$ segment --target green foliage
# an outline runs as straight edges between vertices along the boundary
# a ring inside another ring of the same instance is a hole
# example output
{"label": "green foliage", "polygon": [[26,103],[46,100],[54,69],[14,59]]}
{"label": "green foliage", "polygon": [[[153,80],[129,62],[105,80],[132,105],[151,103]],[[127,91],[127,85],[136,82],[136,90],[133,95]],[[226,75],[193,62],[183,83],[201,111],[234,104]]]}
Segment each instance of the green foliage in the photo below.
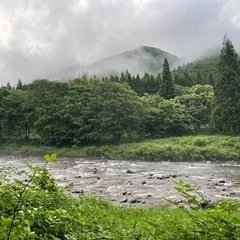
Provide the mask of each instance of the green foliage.
{"label": "green foliage", "polygon": [[165,99],[170,99],[174,97],[174,85],[170,70],[168,62],[169,61],[165,58],[163,65],[162,81],[159,92],[160,96],[164,98]]}
{"label": "green foliage", "polygon": [[184,86],[192,87],[193,85],[200,84],[207,84],[213,86],[216,78],[217,76],[218,68],[219,56],[214,55],[209,57],[201,59],[196,60],[178,67],[178,68],[173,70],[172,75],[173,75],[175,84],[178,84]]}
{"label": "green foliage", "polygon": [[200,126],[204,124],[208,124],[210,122],[211,114],[211,105],[213,97],[213,88],[209,85],[201,85],[199,84],[192,87],[184,94],[180,96],[174,98],[173,101],[182,105],[185,106],[187,112],[193,117],[195,125],[199,128],[200,128]]}
{"label": "green foliage", "polygon": [[84,85],[73,84],[70,89],[71,93],[69,97],[66,98],[67,104],[66,114],[72,115],[72,123],[79,127],[77,128],[72,128],[73,134],[75,138],[74,142],[78,143],[101,142],[107,142],[118,141],[122,138],[131,138],[132,134],[141,132],[141,127],[145,110],[144,109],[141,100],[134,91],[132,91],[128,85],[124,83],[119,83],[99,80],[95,79],[95,80]]}
{"label": "green foliage", "polygon": [[164,199],[168,202],[174,205],[179,207],[183,207],[190,211],[195,210],[199,210],[203,208],[207,208],[211,206],[211,205],[210,201],[206,199],[200,191],[198,191],[189,184],[184,182],[183,180],[178,180],[177,182],[176,180],[176,184],[175,188],[182,198],[180,201],[173,201],[169,199]]}
{"label": "green foliage", "polygon": [[165,100],[157,95],[146,95],[142,98],[146,105],[147,112],[146,121],[146,132],[151,135],[157,136],[164,135],[177,135],[187,133],[192,131],[194,126],[193,125],[192,117],[188,114],[183,105],[178,104],[173,102],[169,100]]}
{"label": "green foliage", "polygon": [[213,118],[215,125],[218,129],[224,133],[235,135],[240,133],[240,115],[239,111],[240,103],[240,83],[239,68],[237,58],[237,54],[235,50],[231,41],[225,36],[223,41],[223,45],[220,56],[219,69],[219,76],[214,86],[213,114]]}
{"label": "green foliage", "polygon": [[80,157],[99,158],[104,157],[110,159],[134,160],[159,161],[167,160],[176,161],[197,161],[201,160],[220,161],[240,161],[240,137],[234,137],[218,135],[198,135],[196,136],[170,137],[158,139],[151,139],[134,142],[111,144],[84,146],[79,147],[76,145],[71,148],[62,147],[60,148],[45,146],[20,144],[8,144],[10,143],[1,144],[1,154],[10,155],[8,154],[19,156],[19,155],[28,156],[41,156],[47,152],[56,152],[58,156],[71,157]]}
{"label": "green foliage", "polygon": [[55,153],[51,154],[52,155],[48,154],[44,155],[44,159],[48,162],[55,162],[57,159],[57,154]]}
{"label": "green foliage", "polygon": [[165,200],[178,208],[184,208],[188,213],[192,223],[188,223],[191,230],[188,234],[189,235],[184,237],[184,239],[238,239],[240,232],[240,227],[239,223],[240,219],[238,212],[240,211],[240,202],[237,200],[221,200],[215,203],[212,203],[204,197],[202,193],[198,191],[189,184],[185,183],[184,181],[180,180],[175,188],[180,195],[183,199],[180,201],[174,201],[167,199]]}

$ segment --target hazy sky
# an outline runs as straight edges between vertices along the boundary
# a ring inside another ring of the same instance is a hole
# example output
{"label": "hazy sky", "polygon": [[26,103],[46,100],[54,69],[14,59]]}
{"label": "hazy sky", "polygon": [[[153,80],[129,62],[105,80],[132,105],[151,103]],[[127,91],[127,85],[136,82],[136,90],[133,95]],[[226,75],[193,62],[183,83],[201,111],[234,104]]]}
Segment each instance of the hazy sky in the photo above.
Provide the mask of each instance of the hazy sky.
{"label": "hazy sky", "polygon": [[221,44],[225,33],[230,37],[235,48],[239,48],[240,30],[240,0],[0,0],[0,84],[6,85],[8,81],[14,85],[19,78],[25,82],[40,74],[55,71],[75,63],[88,64],[105,57],[111,56],[144,45],[157,47],[181,57],[192,58],[203,54],[205,50]]}

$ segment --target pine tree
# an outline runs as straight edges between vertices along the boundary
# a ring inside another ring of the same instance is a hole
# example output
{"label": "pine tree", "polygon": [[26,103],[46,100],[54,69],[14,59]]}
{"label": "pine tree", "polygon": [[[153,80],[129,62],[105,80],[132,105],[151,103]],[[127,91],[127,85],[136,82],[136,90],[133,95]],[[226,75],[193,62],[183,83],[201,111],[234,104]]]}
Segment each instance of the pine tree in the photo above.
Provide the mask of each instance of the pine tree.
{"label": "pine tree", "polygon": [[224,36],[222,49],[221,49],[219,65],[219,73],[214,86],[213,114],[213,118],[216,128],[225,133],[229,133],[233,135],[240,133],[240,80],[239,71],[238,67],[237,54],[231,41],[227,36]]}
{"label": "pine tree", "polygon": [[169,66],[168,60],[165,58],[163,65],[162,80],[162,82],[159,93],[161,94],[159,95],[166,99],[170,99],[174,97],[174,85]]}
{"label": "pine tree", "polygon": [[22,90],[23,89],[23,85],[20,79],[19,78],[16,88],[18,90]]}
{"label": "pine tree", "polygon": [[10,82],[7,82],[7,89],[11,90],[12,88]]}

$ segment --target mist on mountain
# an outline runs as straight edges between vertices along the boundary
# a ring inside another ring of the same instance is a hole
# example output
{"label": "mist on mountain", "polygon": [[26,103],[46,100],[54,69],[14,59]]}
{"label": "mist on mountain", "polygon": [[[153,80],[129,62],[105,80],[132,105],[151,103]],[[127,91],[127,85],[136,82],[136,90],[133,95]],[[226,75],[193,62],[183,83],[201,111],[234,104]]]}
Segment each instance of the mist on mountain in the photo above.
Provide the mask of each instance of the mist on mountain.
{"label": "mist on mountain", "polygon": [[108,77],[112,75],[114,76],[119,75],[127,70],[133,75],[139,74],[141,76],[146,72],[155,75],[162,71],[163,62],[165,58],[167,58],[171,69],[180,65],[184,60],[158,48],[150,47],[146,46],[142,46],[133,50],[124,52],[98,61],[86,66],[78,65],[72,65],[65,68],[57,72],[53,73],[46,74],[45,77],[51,80],[66,80],[81,76],[85,74],[89,76],[95,75],[101,77]]}

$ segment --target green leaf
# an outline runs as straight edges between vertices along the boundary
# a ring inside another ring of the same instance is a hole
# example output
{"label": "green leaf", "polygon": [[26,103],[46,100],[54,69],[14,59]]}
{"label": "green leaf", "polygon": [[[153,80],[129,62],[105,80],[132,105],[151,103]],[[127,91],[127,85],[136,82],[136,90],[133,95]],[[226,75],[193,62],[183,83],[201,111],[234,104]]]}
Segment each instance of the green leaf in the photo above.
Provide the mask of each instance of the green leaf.
{"label": "green leaf", "polygon": [[55,153],[50,154],[52,155],[48,154],[44,155],[44,159],[48,162],[55,162],[57,159],[57,154]]}

